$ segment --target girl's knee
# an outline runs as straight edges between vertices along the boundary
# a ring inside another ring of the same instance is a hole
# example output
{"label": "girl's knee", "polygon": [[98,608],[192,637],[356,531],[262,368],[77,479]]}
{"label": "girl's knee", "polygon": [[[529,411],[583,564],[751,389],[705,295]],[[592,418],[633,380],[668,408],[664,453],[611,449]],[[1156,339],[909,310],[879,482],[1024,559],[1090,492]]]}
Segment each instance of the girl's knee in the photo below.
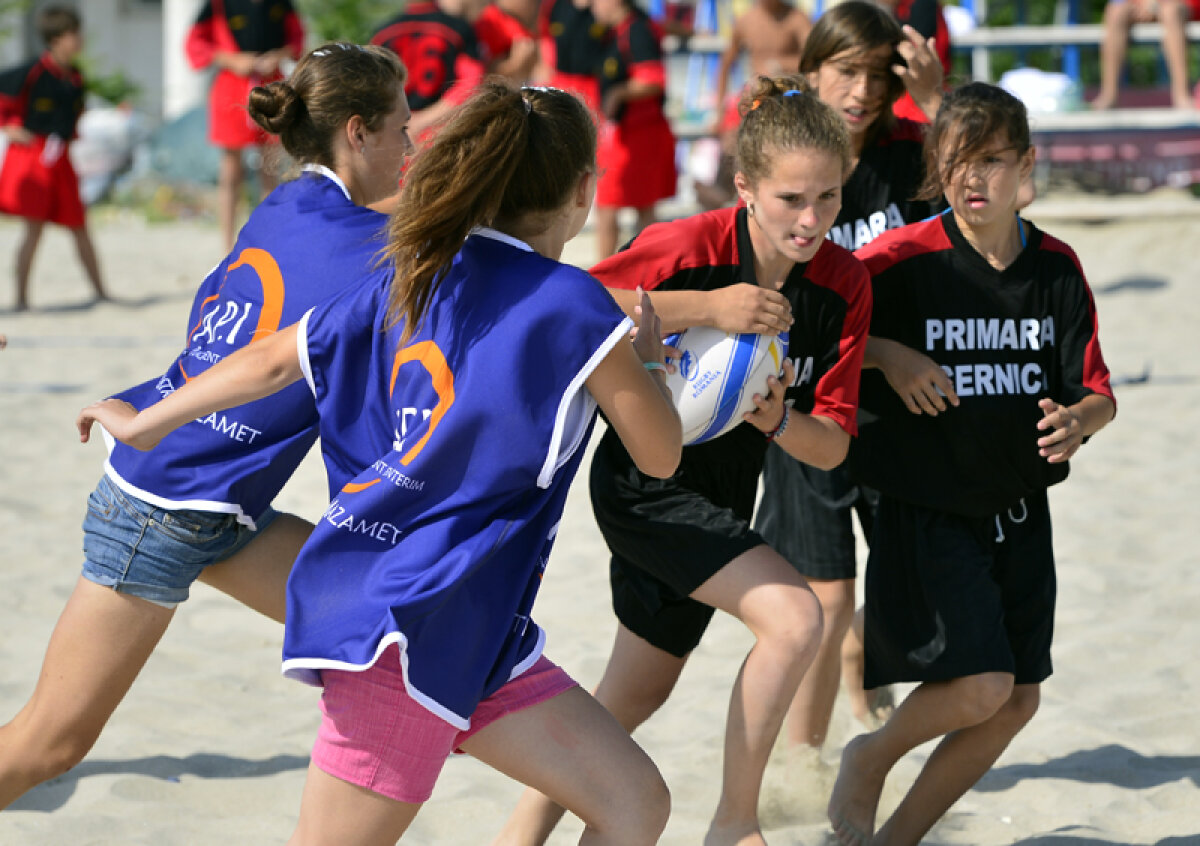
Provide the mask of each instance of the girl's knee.
{"label": "girl's knee", "polygon": [[990,719],[1009,703],[1014,691],[1014,680],[1012,674],[997,672],[991,672],[963,678],[957,681],[959,700],[963,713],[962,718],[965,725],[976,725]]}
{"label": "girl's knee", "polygon": [[627,773],[623,776],[624,795],[621,799],[606,806],[603,819],[589,826],[607,835],[610,842],[625,844],[650,844],[657,843],[668,822],[671,806],[671,799],[668,787],[657,769],[647,756],[644,766],[638,767],[636,771]]}
{"label": "girl's knee", "polygon": [[752,627],[761,642],[768,643],[799,658],[812,658],[820,644],[825,625],[824,611],[818,598],[810,590],[788,590],[778,600],[771,612],[761,616],[757,625]]}
{"label": "girl's knee", "polygon": [[1004,707],[1005,717],[1015,723],[1018,729],[1031,721],[1036,714],[1040,705],[1040,685],[1026,684],[1016,686]]}

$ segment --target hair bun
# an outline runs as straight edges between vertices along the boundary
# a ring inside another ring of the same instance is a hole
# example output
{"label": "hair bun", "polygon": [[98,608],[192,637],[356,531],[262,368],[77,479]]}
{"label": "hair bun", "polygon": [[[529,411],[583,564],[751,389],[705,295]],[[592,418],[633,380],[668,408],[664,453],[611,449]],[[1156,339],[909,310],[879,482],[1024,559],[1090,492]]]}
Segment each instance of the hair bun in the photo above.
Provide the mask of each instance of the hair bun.
{"label": "hair bun", "polygon": [[304,103],[297,93],[287,81],[281,80],[262,86],[257,86],[251,90],[248,101],[249,114],[254,121],[265,130],[278,135],[294,124],[304,110]]}

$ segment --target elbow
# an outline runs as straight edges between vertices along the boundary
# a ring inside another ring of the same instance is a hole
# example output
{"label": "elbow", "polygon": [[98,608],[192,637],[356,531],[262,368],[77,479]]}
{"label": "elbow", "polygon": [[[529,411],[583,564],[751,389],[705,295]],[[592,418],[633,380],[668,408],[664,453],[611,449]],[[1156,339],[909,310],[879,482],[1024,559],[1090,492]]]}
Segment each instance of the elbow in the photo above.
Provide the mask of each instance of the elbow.
{"label": "elbow", "polygon": [[633,458],[640,472],[651,477],[664,479],[673,476],[677,470],[682,456],[682,425],[666,427],[662,430],[663,436],[653,449],[643,451]]}
{"label": "elbow", "polygon": [[837,438],[808,463],[823,471],[830,471],[841,465],[845,460],[848,454],[850,442],[850,436],[842,431]]}

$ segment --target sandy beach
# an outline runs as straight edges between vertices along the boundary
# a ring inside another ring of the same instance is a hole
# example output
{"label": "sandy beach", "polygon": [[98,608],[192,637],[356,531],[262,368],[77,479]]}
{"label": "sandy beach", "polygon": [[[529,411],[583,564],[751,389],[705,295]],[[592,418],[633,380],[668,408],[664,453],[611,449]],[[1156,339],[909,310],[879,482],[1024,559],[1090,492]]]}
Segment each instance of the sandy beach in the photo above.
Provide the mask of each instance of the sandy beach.
{"label": "sandy beach", "polygon": [[[1117,382],[1118,416],[1073,461],[1071,479],[1051,491],[1060,579],[1053,675],[1044,686],[1041,711],[991,771],[929,835],[928,844],[1078,846],[1085,844],[1200,844],[1200,514],[1200,201],[1157,215],[1152,204],[1116,222],[1075,223],[1068,207],[1038,203],[1027,215],[1077,249],[1096,296],[1103,350]],[[220,256],[219,234],[210,222],[147,224],[138,217],[107,212],[94,218],[94,237],[115,302],[88,306],[88,289],[66,235],[49,231],[39,252],[31,293],[34,311],[14,315],[11,287],[0,288],[0,332],[9,336],[0,365],[0,719],[10,719],[32,691],[49,634],[79,573],[85,500],[102,471],[102,444],[79,445],[73,419],[82,405],[162,372],[182,343],[191,295]],[[280,627],[200,584],[84,764],[27,794],[0,817],[0,846],[282,844],[292,831],[317,721],[317,691],[279,677]],[[721,741],[729,688],[750,641],[742,625],[718,614],[667,706],[636,734],[672,788],[673,811],[663,844],[699,845],[718,794]],[[583,473],[573,489],[535,616],[549,633],[548,654],[587,686],[599,679],[616,626],[609,604],[606,550],[593,523]],[[467,757],[449,760],[436,792],[403,841],[414,844],[488,844],[522,788]],[[819,760],[794,761],[780,751],[768,774],[763,816],[771,844],[824,844],[824,808],[841,746],[858,728],[839,699],[829,744]],[[323,510],[325,481],[312,454],[275,504],[313,520]],[[919,768],[928,748],[904,758],[884,794],[884,813]],[[0,260],[5,280],[21,229],[10,219],[0,223]],[[567,259],[589,265],[594,246],[586,233],[569,247]],[[550,842],[575,843],[581,826],[568,818]]]}

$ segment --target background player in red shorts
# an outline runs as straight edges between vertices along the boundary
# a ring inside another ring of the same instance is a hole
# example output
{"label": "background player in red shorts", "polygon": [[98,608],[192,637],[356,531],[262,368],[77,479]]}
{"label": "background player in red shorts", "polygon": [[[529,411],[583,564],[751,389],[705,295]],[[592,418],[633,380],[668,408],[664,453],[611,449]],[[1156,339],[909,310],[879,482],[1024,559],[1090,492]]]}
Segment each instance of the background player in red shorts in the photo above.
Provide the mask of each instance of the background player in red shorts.
{"label": "background player in red shorts", "polygon": [[1162,26],[1162,47],[1169,78],[1172,105],[1177,108],[1188,108],[1191,104],[1188,88],[1188,64],[1185,25],[1188,20],[1200,20],[1200,0],[1109,0],[1104,9],[1103,18],[1105,33],[1101,48],[1101,80],[1098,94],[1091,104],[1093,109],[1108,109],[1116,105],[1121,74],[1128,45],[1130,27],[1135,23],[1158,21]]}
{"label": "background player in red shorts", "polygon": [[37,25],[47,49],[40,57],[0,73],[0,123],[9,143],[0,174],[0,212],[25,218],[25,233],[16,258],[17,310],[28,309],[28,286],[33,257],[47,221],[63,225],[73,234],[81,262],[99,301],[107,298],[93,245],[86,226],[85,211],[79,192],[78,180],[69,157],[69,143],[75,136],[77,121],[83,109],[83,79],[73,62],[82,50],[81,20],[73,10],[49,6],[38,15]]}
{"label": "background player in red shorts", "polygon": [[654,204],[674,195],[676,190],[675,139],[663,110],[666,78],[661,45],[662,30],[630,0],[593,0],[591,7],[596,20],[610,28],[611,34],[597,71],[603,117],[598,158],[601,174],[597,190],[595,210],[597,257],[602,260],[616,251],[619,235],[617,212],[623,208],[634,208],[637,213],[637,232],[654,222]]}
{"label": "background player in red shorts", "polygon": [[[250,118],[247,106],[250,89],[282,78],[281,65],[285,60],[299,58],[304,49],[304,30],[290,0],[206,0],[186,39],[186,52],[191,65],[197,69],[215,66],[218,72],[210,92],[209,113],[209,139],[222,150],[218,180],[218,217],[226,250],[233,247],[238,193],[244,177],[242,151],[249,146],[258,146],[265,155],[268,136]],[[274,169],[263,166],[259,171],[262,193],[267,194],[277,183]]]}

